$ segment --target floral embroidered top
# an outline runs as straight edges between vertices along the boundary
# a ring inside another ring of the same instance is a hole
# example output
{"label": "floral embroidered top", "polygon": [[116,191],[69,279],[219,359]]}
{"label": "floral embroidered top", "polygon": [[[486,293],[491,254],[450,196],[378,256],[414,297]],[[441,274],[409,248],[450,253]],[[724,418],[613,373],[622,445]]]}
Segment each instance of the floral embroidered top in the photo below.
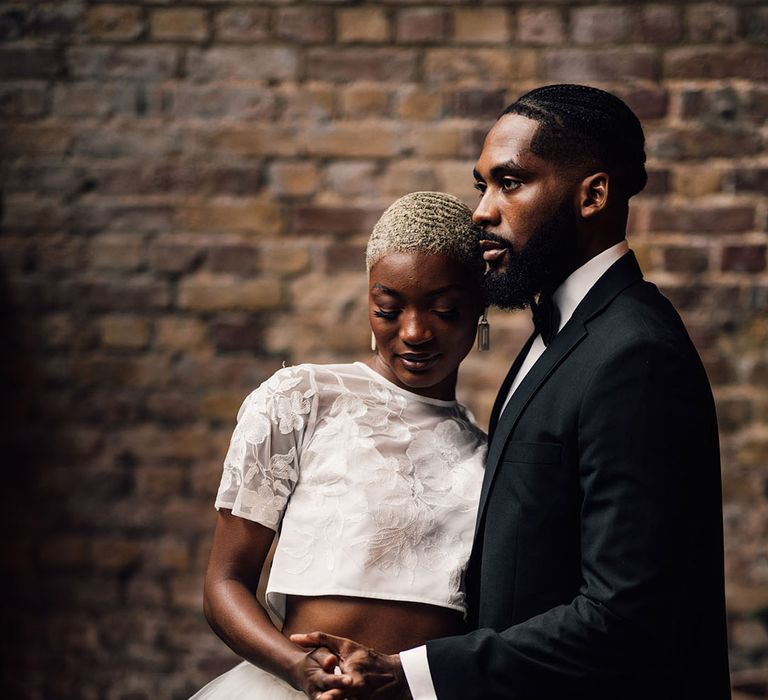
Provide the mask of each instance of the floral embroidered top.
{"label": "floral embroidered top", "polygon": [[485,458],[486,437],[458,402],[431,399],[400,388],[362,363],[331,365],[301,365],[281,369],[248,396],[242,406],[226,458],[216,506],[280,532],[267,589],[268,606],[283,619],[286,593],[307,596],[338,595],[427,603],[464,612],[464,595],[459,586],[470,552]]}

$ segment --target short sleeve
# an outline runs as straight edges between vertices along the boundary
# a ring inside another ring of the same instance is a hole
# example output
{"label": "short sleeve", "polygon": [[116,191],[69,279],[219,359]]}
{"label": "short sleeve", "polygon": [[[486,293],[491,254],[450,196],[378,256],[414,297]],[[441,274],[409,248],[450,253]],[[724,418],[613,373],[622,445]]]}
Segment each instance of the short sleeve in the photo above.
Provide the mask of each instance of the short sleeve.
{"label": "short sleeve", "polygon": [[277,531],[290,496],[299,477],[301,445],[314,420],[316,412],[317,393],[313,375],[307,366],[300,366],[281,369],[248,396],[238,412],[237,422],[224,463],[222,476],[215,504],[216,508],[230,509],[233,514],[256,522]]}

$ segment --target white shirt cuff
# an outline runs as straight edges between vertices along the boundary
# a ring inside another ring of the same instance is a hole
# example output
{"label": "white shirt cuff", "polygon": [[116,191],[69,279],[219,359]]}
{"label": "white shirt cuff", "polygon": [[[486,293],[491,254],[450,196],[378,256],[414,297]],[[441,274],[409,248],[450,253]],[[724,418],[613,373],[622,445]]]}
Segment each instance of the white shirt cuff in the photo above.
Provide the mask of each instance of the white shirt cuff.
{"label": "white shirt cuff", "polygon": [[399,652],[400,660],[413,700],[437,700],[436,694],[429,668],[426,645]]}

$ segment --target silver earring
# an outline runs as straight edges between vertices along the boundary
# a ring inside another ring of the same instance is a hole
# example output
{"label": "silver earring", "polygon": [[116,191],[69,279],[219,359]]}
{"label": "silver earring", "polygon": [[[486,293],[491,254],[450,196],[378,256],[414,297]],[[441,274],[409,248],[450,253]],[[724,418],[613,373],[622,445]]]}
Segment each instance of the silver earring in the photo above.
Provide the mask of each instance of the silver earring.
{"label": "silver earring", "polygon": [[374,334],[372,330],[371,332],[371,339],[370,343],[371,351],[376,352],[377,347],[376,343],[376,339]]}
{"label": "silver earring", "polygon": [[477,336],[477,347],[478,351],[488,351],[490,348],[490,325],[487,319],[487,307],[485,307],[482,315],[478,323]]}

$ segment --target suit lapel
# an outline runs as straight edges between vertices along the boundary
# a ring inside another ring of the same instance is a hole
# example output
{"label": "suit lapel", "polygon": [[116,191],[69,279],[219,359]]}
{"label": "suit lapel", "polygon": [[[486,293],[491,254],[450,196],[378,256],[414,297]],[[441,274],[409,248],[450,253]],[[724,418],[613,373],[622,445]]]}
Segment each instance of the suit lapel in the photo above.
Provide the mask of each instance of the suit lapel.
{"label": "suit lapel", "polygon": [[489,433],[488,437],[489,443],[492,441],[494,432],[503,406],[510,388],[524,361],[536,336],[535,331],[526,342],[514,361],[501,386],[495,400],[489,423]]}
{"label": "suit lapel", "polygon": [[523,411],[538,390],[557,368],[588,334],[587,322],[603,311],[620,292],[643,277],[634,254],[630,251],[611,266],[590,290],[574,312],[571,318],[536,362],[518,387],[500,416],[497,415],[511,384],[534,338],[529,339],[525,351],[518,356],[497,397],[489,431],[491,439],[488,452],[476,523],[476,535],[481,528],[484,512],[500,459],[509,438]]}

